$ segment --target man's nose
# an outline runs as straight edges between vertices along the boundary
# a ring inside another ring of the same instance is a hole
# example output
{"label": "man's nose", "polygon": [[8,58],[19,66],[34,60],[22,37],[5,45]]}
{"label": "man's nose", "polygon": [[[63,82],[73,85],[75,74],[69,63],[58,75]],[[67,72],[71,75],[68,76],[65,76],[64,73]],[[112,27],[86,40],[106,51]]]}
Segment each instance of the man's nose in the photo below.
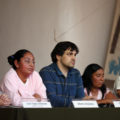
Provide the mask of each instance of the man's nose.
{"label": "man's nose", "polygon": [[74,59],[75,61],[76,57],[75,54],[74,56],[73,54],[72,59]]}

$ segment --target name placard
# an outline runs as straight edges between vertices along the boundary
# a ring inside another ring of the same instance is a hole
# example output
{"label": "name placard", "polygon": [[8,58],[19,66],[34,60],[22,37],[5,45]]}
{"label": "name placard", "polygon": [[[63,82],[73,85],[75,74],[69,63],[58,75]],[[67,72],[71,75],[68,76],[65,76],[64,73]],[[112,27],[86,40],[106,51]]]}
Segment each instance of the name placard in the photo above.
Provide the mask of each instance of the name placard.
{"label": "name placard", "polygon": [[23,108],[52,108],[51,103],[47,101],[43,101],[45,102],[22,102],[23,106]]}
{"label": "name placard", "polygon": [[73,100],[75,101],[72,101],[74,108],[98,108],[98,105],[96,101],[94,100],[80,100],[82,101],[78,100]]}
{"label": "name placard", "polygon": [[116,108],[120,108],[120,101],[113,101],[114,107]]}

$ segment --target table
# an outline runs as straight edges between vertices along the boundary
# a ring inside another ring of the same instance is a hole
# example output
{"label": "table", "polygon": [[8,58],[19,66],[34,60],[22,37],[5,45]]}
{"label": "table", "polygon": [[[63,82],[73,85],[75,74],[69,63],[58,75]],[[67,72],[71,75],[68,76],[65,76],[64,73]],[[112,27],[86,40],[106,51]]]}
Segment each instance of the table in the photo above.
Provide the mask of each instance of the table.
{"label": "table", "polygon": [[50,109],[40,108],[8,108],[0,108],[0,120],[119,120],[120,118],[120,108],[76,108],[78,109],[72,108],[54,108]]}

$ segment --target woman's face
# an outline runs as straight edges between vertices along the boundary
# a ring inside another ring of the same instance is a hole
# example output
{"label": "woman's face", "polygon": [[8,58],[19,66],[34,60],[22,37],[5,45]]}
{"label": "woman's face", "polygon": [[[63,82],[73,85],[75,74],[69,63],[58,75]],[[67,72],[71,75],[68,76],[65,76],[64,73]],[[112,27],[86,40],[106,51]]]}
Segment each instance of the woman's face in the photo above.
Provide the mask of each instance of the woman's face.
{"label": "woman's face", "polygon": [[92,81],[93,87],[98,88],[99,88],[103,85],[104,81],[104,73],[103,69],[100,69],[98,70],[92,74]]}
{"label": "woman's face", "polygon": [[27,54],[26,52],[22,58],[21,58],[19,62],[16,60],[15,63],[17,69],[16,70],[17,72],[18,70],[20,74],[21,73],[25,75],[29,75],[34,71],[35,67],[35,61],[34,57],[31,53],[27,52]]}

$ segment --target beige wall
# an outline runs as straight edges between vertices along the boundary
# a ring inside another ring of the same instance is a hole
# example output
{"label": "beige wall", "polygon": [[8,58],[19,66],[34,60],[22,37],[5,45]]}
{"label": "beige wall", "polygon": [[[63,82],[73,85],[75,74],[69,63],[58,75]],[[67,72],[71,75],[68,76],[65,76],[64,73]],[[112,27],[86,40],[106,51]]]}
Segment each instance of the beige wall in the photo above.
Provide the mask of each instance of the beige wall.
{"label": "beige wall", "polygon": [[90,63],[94,62],[99,64],[104,65],[106,51],[111,29],[113,18],[115,4],[115,0],[0,0],[0,57],[0,79],[7,72],[10,67],[7,61],[7,57],[12,54],[18,50],[22,48],[28,49],[32,51],[36,59],[36,70],[39,71],[41,67],[45,66],[51,63],[50,54],[51,51],[57,42],[67,40],[72,41],[77,44],[80,49],[80,53],[77,58],[76,66],[82,73],[85,67]]}

